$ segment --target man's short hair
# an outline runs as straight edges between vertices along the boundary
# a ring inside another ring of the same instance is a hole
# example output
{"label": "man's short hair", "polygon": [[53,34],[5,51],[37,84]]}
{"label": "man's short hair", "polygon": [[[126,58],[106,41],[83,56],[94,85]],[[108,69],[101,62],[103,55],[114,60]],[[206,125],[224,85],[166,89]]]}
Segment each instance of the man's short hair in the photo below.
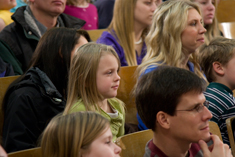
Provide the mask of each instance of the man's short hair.
{"label": "man's short hair", "polygon": [[206,82],[200,78],[195,74],[191,71],[180,68],[168,66],[160,66],[152,71],[144,75],[138,80],[137,85],[135,90],[136,104],[137,110],[141,118],[147,127],[155,131],[156,125],[156,115],[160,110],[174,117],[177,105],[180,100],[182,95],[187,93],[191,91],[195,91],[196,92],[201,93],[205,90],[206,86]]}
{"label": "man's short hair", "polygon": [[205,74],[207,78],[208,82],[212,82],[216,80],[216,79],[212,72],[213,72],[213,62],[217,62],[216,61],[220,63],[224,66],[226,66],[226,65],[233,56],[235,51],[235,39],[229,39],[222,37],[216,37],[218,38],[214,38],[209,44],[210,45],[203,45],[200,49],[200,63],[201,67]]}

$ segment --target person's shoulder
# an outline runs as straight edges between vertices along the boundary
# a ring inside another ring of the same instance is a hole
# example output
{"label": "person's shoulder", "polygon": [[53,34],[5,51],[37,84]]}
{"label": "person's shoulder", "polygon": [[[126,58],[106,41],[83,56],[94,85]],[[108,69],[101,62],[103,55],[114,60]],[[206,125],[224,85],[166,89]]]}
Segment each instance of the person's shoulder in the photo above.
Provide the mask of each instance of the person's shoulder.
{"label": "person's shoulder", "polygon": [[207,87],[206,93],[207,92],[211,92],[209,91],[216,92],[212,89],[216,89],[216,91],[218,91],[220,93],[231,93],[232,95],[232,90],[227,86],[224,84],[216,82],[211,82]]}
{"label": "person's shoulder", "polygon": [[89,3],[89,8],[97,10],[96,6],[93,4]]}
{"label": "person's shoulder", "polygon": [[5,38],[6,35],[12,35],[10,36],[14,35],[14,37],[16,32],[17,34],[16,30],[16,26],[17,28],[18,26],[19,25],[14,22],[10,23],[10,24],[5,26],[4,28],[0,33],[0,39],[3,38],[1,39]]}
{"label": "person's shoulder", "polygon": [[111,98],[107,100],[109,101],[108,102],[112,105],[111,106],[116,109],[120,112],[124,112],[124,104],[125,106],[124,101],[123,103],[120,99],[116,98]]}
{"label": "person's shoulder", "polygon": [[[20,82],[15,84],[10,88],[8,89],[6,97],[7,102],[10,102],[8,105],[5,106],[11,107],[10,103],[15,107],[18,107],[25,104],[30,104],[25,102],[35,102],[32,104],[36,105],[38,101],[42,102],[42,98],[40,89],[34,84],[29,82],[25,83]],[[11,102],[18,102],[16,103],[11,103]],[[19,105],[16,105],[17,104]]]}
{"label": "person's shoulder", "polygon": [[158,68],[158,66],[156,65],[149,65],[146,69],[143,74],[146,74]]}
{"label": "person's shoulder", "polygon": [[83,20],[72,16],[64,13],[63,13],[61,14],[60,15],[60,16],[63,21],[65,25],[65,27],[71,28],[75,28],[79,29],[83,26],[85,25],[86,21]]}
{"label": "person's shoulder", "polygon": [[103,38],[114,38],[114,36],[108,31],[103,31],[102,35],[100,36]]}
{"label": "person's shoulder", "polygon": [[110,45],[110,43],[116,43],[117,42],[114,36],[108,31],[104,31],[101,35],[100,38],[95,42],[100,43],[102,43]]}
{"label": "person's shoulder", "polygon": [[73,104],[69,111],[70,114],[76,112],[82,111],[86,111],[86,108],[84,104],[80,98],[76,103]]}
{"label": "person's shoulder", "polygon": [[190,156],[195,157],[203,157],[203,153],[198,143],[192,143],[190,149],[189,148]]}

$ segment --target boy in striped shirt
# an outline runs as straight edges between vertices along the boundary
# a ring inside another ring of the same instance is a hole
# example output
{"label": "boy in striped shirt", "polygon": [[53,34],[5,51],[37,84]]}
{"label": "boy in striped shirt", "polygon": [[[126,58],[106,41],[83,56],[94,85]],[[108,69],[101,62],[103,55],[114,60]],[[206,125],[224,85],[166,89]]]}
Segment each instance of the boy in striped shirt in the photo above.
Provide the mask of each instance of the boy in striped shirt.
{"label": "boy in striped shirt", "polygon": [[220,128],[221,134],[222,134],[223,142],[229,145],[229,141],[226,124],[226,119],[235,116],[235,99],[232,92],[235,88],[235,39],[230,39],[219,37],[214,39],[207,45],[202,46],[200,50],[200,63],[201,67],[205,74],[209,83],[210,83],[204,93],[207,101],[209,101],[209,109],[213,115],[211,120],[217,123]]}

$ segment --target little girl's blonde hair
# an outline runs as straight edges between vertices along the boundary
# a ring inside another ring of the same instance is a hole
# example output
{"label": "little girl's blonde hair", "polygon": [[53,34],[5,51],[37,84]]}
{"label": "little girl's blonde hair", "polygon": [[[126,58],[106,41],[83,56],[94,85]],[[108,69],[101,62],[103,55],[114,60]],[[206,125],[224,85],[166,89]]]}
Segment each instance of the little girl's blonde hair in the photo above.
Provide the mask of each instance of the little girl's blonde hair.
{"label": "little girl's blonde hair", "polygon": [[52,119],[44,131],[42,135],[41,145],[42,151],[42,156],[47,157],[80,157],[84,153],[88,152],[90,147],[91,143],[105,131],[109,128],[109,121],[101,115],[97,113],[91,112],[78,112],[70,114],[64,116],[58,115]]}
{"label": "little girl's blonde hair", "polygon": [[75,53],[71,63],[69,75],[68,88],[68,94],[66,107],[64,113],[64,114],[68,114],[72,106],[80,99],[82,100],[87,111],[91,110],[92,111],[99,111],[99,107],[97,103],[104,98],[102,96],[99,92],[97,88],[96,80],[96,76],[97,70],[100,60],[101,57],[104,53],[111,54],[117,59],[118,65],[118,69],[120,69],[120,63],[118,55],[112,47],[102,44],[91,43],[87,43],[79,48]]}

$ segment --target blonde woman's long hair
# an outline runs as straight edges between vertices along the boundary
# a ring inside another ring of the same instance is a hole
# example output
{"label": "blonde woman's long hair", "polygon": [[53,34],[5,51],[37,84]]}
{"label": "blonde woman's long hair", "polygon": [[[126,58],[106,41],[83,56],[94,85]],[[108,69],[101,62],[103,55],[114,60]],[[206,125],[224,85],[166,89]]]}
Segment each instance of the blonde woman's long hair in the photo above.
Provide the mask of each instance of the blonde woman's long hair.
{"label": "blonde woman's long hair", "polygon": [[65,109],[64,114],[68,114],[72,106],[80,99],[81,99],[85,106],[86,110],[96,111],[99,110],[98,102],[103,99],[102,95],[99,92],[97,88],[96,77],[97,71],[101,56],[105,53],[112,54],[117,60],[118,64],[118,68],[120,68],[120,63],[118,55],[112,47],[102,44],[91,43],[87,43],[79,48],[75,53],[72,60],[70,68],[68,86],[68,92],[67,103]]}
{"label": "blonde woman's long hair", "polygon": [[[218,0],[215,0],[214,3],[215,9],[215,13],[213,21],[213,23],[209,25],[205,25],[206,30],[207,30],[205,34],[205,43],[208,44],[209,44],[210,41],[214,38],[220,36],[220,31],[218,26],[218,22],[216,17],[217,1]],[[195,2],[195,0],[191,0],[189,1]]]}
{"label": "blonde woman's long hair", "polygon": [[48,125],[44,131],[42,135],[41,145],[42,151],[42,156],[47,157],[80,157],[82,153],[89,151],[89,148],[92,142],[106,130],[109,128],[109,121],[105,118],[99,114],[94,112],[77,112],[72,114],[64,115],[58,115],[53,118]]}
{"label": "blonde woman's long hair", "polygon": [[[115,3],[114,7],[113,18],[108,28],[109,32],[115,37],[122,48],[123,48],[125,56],[128,66],[132,66],[137,65],[136,56],[136,54],[134,42],[134,12],[137,0],[116,0]],[[142,37],[143,39],[148,29],[147,27],[142,33]]]}
{"label": "blonde woman's long hair", "polygon": [[[196,9],[201,16],[199,7],[194,3],[189,1],[183,0],[168,0],[160,5],[154,12],[153,21],[149,32],[146,37],[147,53],[143,60],[142,64],[137,68],[137,75],[139,76],[151,65],[168,65],[177,67],[182,68],[182,61],[185,56],[183,50],[181,39],[181,35],[187,24],[188,12],[191,9]],[[189,60],[194,64],[194,71],[199,77],[204,78],[204,77],[200,69],[200,65],[199,64],[195,53],[191,53]]]}

